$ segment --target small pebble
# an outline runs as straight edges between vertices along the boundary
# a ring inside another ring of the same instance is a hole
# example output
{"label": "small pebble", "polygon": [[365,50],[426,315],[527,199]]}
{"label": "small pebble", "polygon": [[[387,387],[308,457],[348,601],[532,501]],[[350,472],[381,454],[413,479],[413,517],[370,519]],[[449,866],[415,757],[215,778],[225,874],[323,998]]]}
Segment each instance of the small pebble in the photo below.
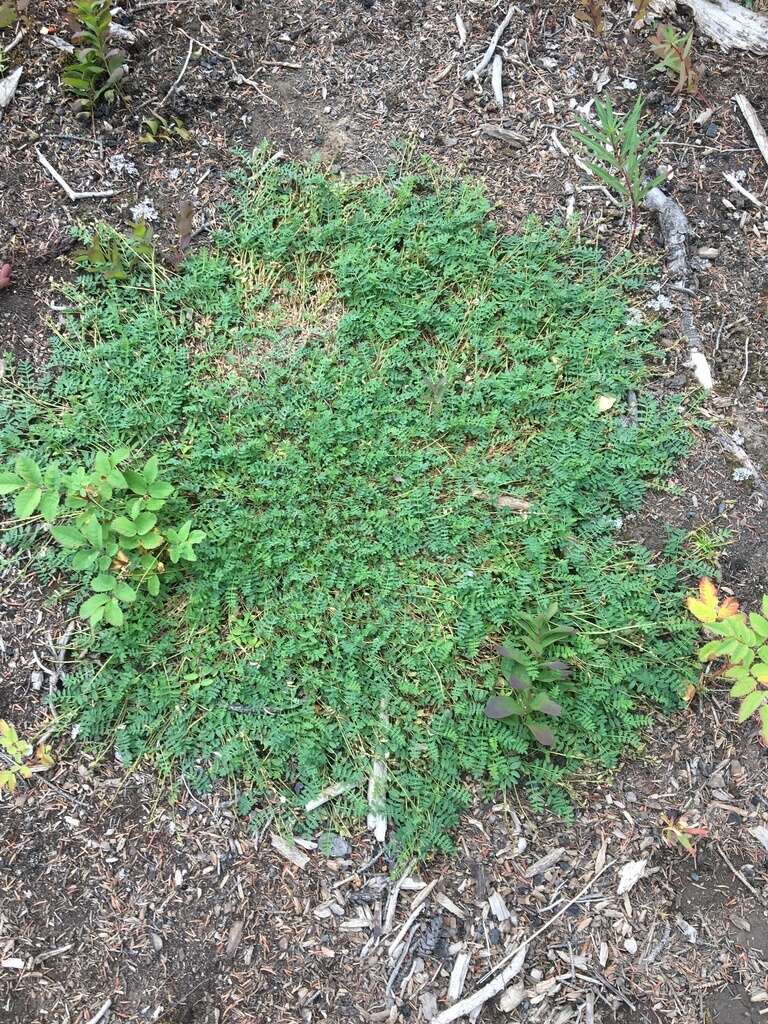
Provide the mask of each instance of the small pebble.
{"label": "small pebble", "polygon": [[43,673],[38,670],[31,672],[30,678],[31,682],[31,686],[33,690],[38,691],[42,688],[43,678]]}
{"label": "small pebble", "polygon": [[698,255],[703,258],[709,259],[713,259],[719,255],[719,249],[712,247],[705,247],[698,248]]}

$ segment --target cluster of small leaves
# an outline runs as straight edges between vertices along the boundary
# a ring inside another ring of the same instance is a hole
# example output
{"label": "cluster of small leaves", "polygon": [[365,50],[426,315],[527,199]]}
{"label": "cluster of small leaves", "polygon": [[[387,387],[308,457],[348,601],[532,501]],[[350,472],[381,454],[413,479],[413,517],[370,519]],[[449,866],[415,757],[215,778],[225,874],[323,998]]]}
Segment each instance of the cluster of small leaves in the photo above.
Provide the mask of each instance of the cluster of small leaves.
{"label": "cluster of small leaves", "polygon": [[47,770],[53,763],[48,746],[41,743],[36,747],[19,737],[15,728],[5,720],[0,719],[0,796],[3,792],[14,793],[18,778],[29,779],[33,773]]}
{"label": "cluster of small leaves", "polygon": [[[126,764],[143,757],[199,786],[230,778],[256,815],[289,814],[319,832],[327,807],[305,814],[304,805],[331,784],[342,787],[332,810],[347,819],[366,815],[366,781],[375,757],[387,761],[386,809],[405,852],[447,848],[472,777],[493,790],[521,787],[540,805],[568,812],[568,774],[588,762],[610,767],[644,727],[652,704],[674,708],[694,671],[695,624],[681,612],[684,588],[674,560],[616,540],[617,518],[640,506],[647,482],[664,481],[689,442],[679,411],[657,407],[644,384],[655,349],[652,331],[628,315],[627,297],[643,278],[628,256],[609,261],[573,233],[551,232],[532,222],[519,236],[503,233],[489,218],[489,203],[474,184],[426,171],[377,181],[347,180],[257,156],[240,181],[241,198],[210,247],[193,250],[175,275],[157,275],[139,262],[130,282],[86,274],[67,294],[68,319],[54,343],[50,372],[10,366],[3,394],[0,447],[10,455],[32,450],[40,460],[85,459],[88,448],[149,450],[159,455],[182,512],[207,534],[196,564],[152,599],[142,587],[122,630],[99,630],[92,638],[93,661],[68,676],[59,702],[85,742],[115,741]],[[572,678],[552,685],[564,713],[551,721],[556,742],[544,748],[520,717],[494,722],[484,711],[498,687],[498,658],[485,656],[489,635],[526,650],[521,610],[536,616],[555,599],[576,632],[566,643]],[[60,548],[37,556],[40,578],[55,580],[62,567]],[[628,390],[639,395],[637,418],[626,420]],[[613,407],[600,413],[596,398],[615,395]]]}
{"label": "cluster of small leaves", "polygon": [[701,76],[694,64],[693,53],[693,29],[682,35],[671,24],[661,24],[651,42],[651,46],[655,55],[660,59],[652,70],[667,70],[676,80],[675,93],[685,92],[690,95],[695,95],[699,90]]}
{"label": "cluster of small leaves", "polygon": [[694,843],[694,837],[706,837],[710,831],[705,827],[691,826],[683,816],[676,819],[669,816],[663,816],[662,839],[669,845],[678,845],[689,855],[695,857],[696,853],[696,847]]}
{"label": "cluster of small leaves", "polygon": [[173,493],[172,485],[158,478],[159,464],[156,456],[152,456],[140,471],[121,467],[129,455],[128,449],[122,448],[111,453],[97,452],[90,472],[81,466],[65,476],[54,463],[42,469],[26,454],[16,458],[14,470],[0,473],[0,495],[15,494],[14,511],[18,519],[27,520],[37,511],[50,526],[51,537],[72,556],[68,566],[73,572],[89,574],[88,588],[94,593],[82,603],[78,613],[94,627],[103,621],[112,626],[122,626],[124,621],[123,605],[134,603],[141,586],[153,597],[160,593],[160,579],[166,568],[164,558],[175,564],[181,560],[196,561],[194,547],[204,539],[204,532],[192,529],[191,519],[176,528],[158,526],[158,514]]}
{"label": "cluster of small leaves", "polygon": [[500,656],[503,682],[515,694],[490,697],[484,711],[491,720],[520,719],[538,742],[547,747],[554,746],[555,736],[551,729],[537,721],[536,714],[559,718],[562,713],[562,705],[555,700],[548,688],[554,683],[561,684],[571,677],[572,667],[568,662],[550,659],[551,648],[560,646],[576,632],[572,627],[552,624],[558,610],[557,602],[551,602],[547,608],[537,614],[518,613],[514,621],[515,635],[524,647],[516,647],[508,643],[494,644],[495,652]]}
{"label": "cluster of small leaves", "polygon": [[143,220],[133,225],[130,236],[126,237],[119,235],[111,228],[104,228],[101,234],[98,230],[89,238],[88,244],[74,254],[74,262],[82,271],[99,275],[107,280],[127,281],[135,271],[137,261],[152,261],[154,257],[153,232],[150,226]]}
{"label": "cluster of small leaves", "polygon": [[580,118],[581,131],[573,131],[574,137],[583,144],[592,158],[588,163],[589,169],[618,196],[628,209],[631,223],[631,240],[636,233],[642,201],[651,189],[666,180],[664,173],[649,179],[647,169],[651,157],[664,137],[654,128],[642,131],[639,126],[644,106],[643,98],[639,96],[630,112],[622,117],[615,112],[609,98],[595,101],[597,124],[593,125],[584,118]]}
{"label": "cluster of small leaves", "polygon": [[754,715],[759,719],[763,742],[768,743],[768,596],[763,596],[761,612],[742,613],[734,598],[719,599],[717,588],[709,578],[703,578],[700,582],[698,596],[690,596],[687,603],[690,611],[704,626],[706,632],[713,634],[719,638],[708,641],[699,650],[700,661],[726,660],[726,666],[721,674],[733,681],[729,695],[741,701],[738,714],[738,721],[742,723]]}
{"label": "cluster of small leaves", "polygon": [[77,97],[73,105],[75,112],[83,116],[91,116],[98,101],[113,103],[118,96],[120,83],[127,73],[126,54],[119,48],[112,46],[110,40],[111,6],[108,0],[75,0],[69,13],[77,28],[72,38],[76,48],[73,60],[66,65],[62,77],[63,86]]}
{"label": "cluster of small leaves", "polygon": [[173,115],[168,119],[155,110],[151,115],[145,116],[141,123],[142,134],[139,139],[139,143],[152,144],[160,142],[188,142],[191,138],[191,134],[179,116]]}

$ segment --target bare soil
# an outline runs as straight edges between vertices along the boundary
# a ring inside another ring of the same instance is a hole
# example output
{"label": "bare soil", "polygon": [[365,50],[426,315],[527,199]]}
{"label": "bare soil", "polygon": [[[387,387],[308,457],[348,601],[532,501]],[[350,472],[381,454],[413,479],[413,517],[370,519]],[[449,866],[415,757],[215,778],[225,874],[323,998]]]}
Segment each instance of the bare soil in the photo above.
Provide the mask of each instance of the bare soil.
{"label": "bare soil", "polygon": [[[522,801],[476,805],[457,835],[457,855],[420,866],[398,898],[391,932],[385,930],[391,866],[368,834],[347,836],[351,852],[336,861],[313,849],[302,871],[284,859],[234,811],[226,791],[201,799],[184,789],[164,791],[148,773],[125,771],[108,748],[96,756],[73,744],[57,748],[57,765],[0,804],[0,1022],[86,1024],[110,1001],[100,1020],[195,1023],[428,1021],[445,1003],[450,968],[463,950],[471,954],[465,994],[509,951],[563,911],[529,950],[524,973],[525,998],[511,1014],[488,1002],[481,1021],[757,1024],[768,1010],[767,852],[751,830],[768,826],[768,762],[752,725],[737,726],[733,707],[719,681],[706,679],[686,714],[655,723],[646,748],[635,753],[613,779],[584,776],[574,787],[577,817],[572,824],[532,813]],[[172,259],[179,245],[175,219],[184,201],[193,201],[198,225],[215,226],[239,148],[248,150],[266,140],[296,159],[318,158],[346,173],[379,173],[394,156],[392,141],[413,139],[416,152],[483,179],[502,222],[512,230],[531,214],[562,222],[572,202],[584,235],[617,252],[627,241],[620,211],[573,159],[574,109],[594,99],[607,63],[605,49],[573,15],[577,4],[521,3],[505,38],[505,110],[462,74],[480,55],[504,10],[488,0],[461,0],[469,41],[459,49],[454,6],[439,0],[127,1],[114,20],[133,34],[124,101],[86,124],[74,117],[59,82],[66,56],[50,40],[70,37],[64,4],[30,4],[23,37],[7,56],[7,71],[23,64],[25,73],[0,125],[0,263],[12,263],[14,287],[0,292],[0,347],[16,359],[45,360],[49,319],[60,301],[53,284],[70,274],[71,226],[103,220],[125,230],[138,203],[150,203],[157,244]],[[623,110],[641,89],[653,117],[669,129],[662,156],[673,172],[668,187],[691,217],[698,246],[718,251],[701,262],[696,314],[717,381],[701,418],[737,435],[758,467],[768,466],[766,327],[768,291],[767,216],[724,181],[726,171],[764,201],[768,171],[731,99],[743,91],[768,126],[768,89],[763,60],[726,54],[696,38],[704,78],[700,96],[680,98],[652,67],[646,30],[631,30],[624,4],[613,3],[605,34],[614,71],[604,89]],[[709,433],[699,429],[699,444],[668,489],[625,525],[626,535],[660,550],[668,527],[732,530],[722,562],[723,581],[746,603],[768,590],[768,547],[764,497]],[[46,675],[66,623],[22,560],[10,555],[0,575],[0,713],[29,735],[49,721]],[[667,321],[655,388],[664,396],[692,388],[673,295],[665,289],[661,243],[651,219],[644,221],[637,249],[659,263],[658,287],[645,296]],[[141,122],[167,96],[160,113],[182,119],[192,139],[140,144]],[[662,841],[663,819],[681,817],[704,831],[696,858]],[[427,883],[433,883],[397,971],[386,948]],[[38,148],[76,190],[118,190],[112,199],[69,202],[38,161]],[[644,877],[625,895],[617,895],[618,872],[632,860],[646,860]],[[483,134],[484,123],[502,124],[520,137],[511,145]],[[188,69],[173,90],[193,37]],[[602,874],[570,905],[604,863]],[[550,865],[529,870],[554,851]]]}

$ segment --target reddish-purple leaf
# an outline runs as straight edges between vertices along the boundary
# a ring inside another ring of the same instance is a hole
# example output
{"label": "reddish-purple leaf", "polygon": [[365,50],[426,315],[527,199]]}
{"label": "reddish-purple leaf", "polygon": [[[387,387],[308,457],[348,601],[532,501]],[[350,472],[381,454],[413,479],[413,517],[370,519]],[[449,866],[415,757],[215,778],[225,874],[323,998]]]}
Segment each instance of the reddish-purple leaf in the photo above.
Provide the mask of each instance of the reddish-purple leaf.
{"label": "reddish-purple leaf", "polygon": [[553,745],[555,740],[554,735],[550,729],[530,723],[525,723],[534,737],[538,742],[545,746],[550,747]]}
{"label": "reddish-purple leaf", "polygon": [[515,690],[527,690],[530,686],[530,682],[526,679],[520,676],[514,674],[506,677],[506,681],[511,688]]}
{"label": "reddish-purple leaf", "polygon": [[10,287],[12,283],[12,268],[10,263],[5,263],[0,266],[0,289]]}
{"label": "reddish-purple leaf", "polygon": [[485,713],[487,717],[493,720],[502,720],[514,715],[519,714],[520,710],[518,702],[512,698],[503,696],[490,698],[487,703],[485,709]]}

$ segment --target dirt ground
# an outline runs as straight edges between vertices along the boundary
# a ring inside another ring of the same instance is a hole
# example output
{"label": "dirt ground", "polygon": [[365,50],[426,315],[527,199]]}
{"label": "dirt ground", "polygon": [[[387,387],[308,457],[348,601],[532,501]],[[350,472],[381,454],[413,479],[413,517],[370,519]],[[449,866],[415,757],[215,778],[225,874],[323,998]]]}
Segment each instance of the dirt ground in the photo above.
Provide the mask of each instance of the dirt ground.
{"label": "dirt ground", "polygon": [[[21,1024],[154,1021],[200,1024],[429,1021],[445,1006],[451,972],[466,953],[465,995],[476,990],[489,970],[533,934],[519,987],[485,1005],[480,1021],[755,1024],[768,1016],[768,760],[752,725],[739,726],[721,683],[707,680],[685,714],[657,723],[647,742],[611,780],[585,777],[574,786],[577,819],[571,824],[531,812],[522,801],[474,806],[457,835],[458,854],[413,869],[400,889],[388,878],[391,865],[368,833],[346,836],[335,859],[311,848],[299,868],[234,812],[227,792],[203,800],[188,791],[160,791],[151,775],[123,770],[110,751],[57,748],[57,764],[0,805],[0,1020]],[[625,3],[612,3],[605,33],[610,54],[573,15],[576,3],[520,3],[505,37],[505,111],[462,73],[477,60],[504,11],[490,0],[361,0],[267,2],[236,0],[126,0],[113,17],[131,36],[123,103],[88,123],[75,119],[59,85],[70,28],[64,4],[29,4],[26,21],[0,34],[1,49],[25,31],[5,57],[5,75],[23,64],[23,77],[0,125],[0,263],[12,264],[14,287],[0,291],[0,349],[37,362],[45,358],[48,319],[57,315],[54,283],[70,274],[71,225],[103,219],[124,230],[139,204],[150,214],[158,246],[171,256],[179,240],[175,220],[185,200],[193,202],[198,226],[214,227],[237,156],[266,140],[294,158],[318,157],[348,173],[378,173],[392,157],[392,141],[413,139],[416,151],[481,178],[497,204],[496,217],[512,229],[532,213],[559,221],[577,212],[583,233],[614,251],[627,239],[619,208],[573,159],[575,112],[602,89],[624,110],[641,89],[653,117],[669,130],[661,155],[672,171],[668,188],[686,210],[696,233],[692,252],[702,248],[695,312],[717,383],[701,415],[741,443],[757,466],[768,466],[766,319],[768,315],[768,215],[724,180],[729,173],[764,204],[768,170],[731,99],[744,92],[768,126],[768,82],[764,59],[729,55],[696,37],[703,78],[700,96],[681,98],[652,66],[646,30],[631,30]],[[699,429],[699,444],[668,489],[626,524],[627,535],[658,548],[666,527],[732,531],[721,564],[724,582],[746,603],[768,590],[768,537],[761,480],[746,478],[712,434]],[[29,734],[50,718],[46,679],[66,623],[20,559],[6,550],[0,570],[0,714]],[[669,322],[654,387],[666,396],[692,388],[674,295],[666,288],[661,259],[657,284],[642,300]],[[664,815],[705,830],[695,858],[661,841]],[[142,119],[158,108],[170,125],[180,117],[191,137],[141,144]],[[110,198],[70,202],[40,163],[39,151],[77,191],[115,191]],[[646,214],[637,249],[646,256],[662,257],[656,225]],[[625,894],[618,891],[632,861],[642,877]],[[518,137],[504,142],[487,134],[486,125],[502,125]],[[462,49],[454,19],[458,8],[469,34]]]}

